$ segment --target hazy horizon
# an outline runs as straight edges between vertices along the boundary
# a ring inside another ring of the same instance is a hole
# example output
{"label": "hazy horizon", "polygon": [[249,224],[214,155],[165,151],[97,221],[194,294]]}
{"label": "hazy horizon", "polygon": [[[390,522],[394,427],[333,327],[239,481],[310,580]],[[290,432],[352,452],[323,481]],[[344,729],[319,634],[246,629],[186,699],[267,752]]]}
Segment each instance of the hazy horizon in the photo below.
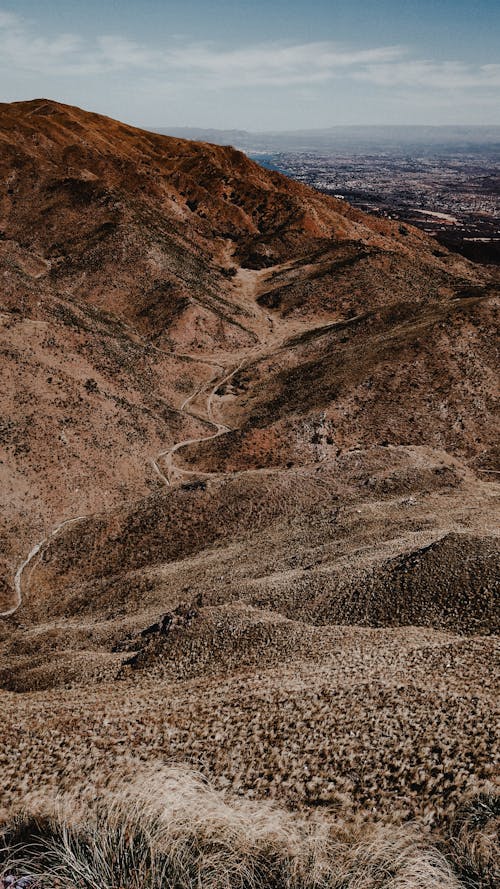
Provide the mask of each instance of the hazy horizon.
{"label": "hazy horizon", "polygon": [[[223,132],[241,132],[253,135],[270,134],[292,134],[305,132],[310,133],[317,133],[337,131],[353,131],[357,130],[370,131],[378,130],[387,131],[422,131],[426,130],[439,131],[491,131],[500,132],[500,124],[377,124],[368,124],[358,123],[356,124],[337,124],[321,127],[301,127],[281,129],[255,129],[235,127],[205,127],[194,124],[181,126],[172,125],[172,129],[178,129]],[[157,125],[151,126],[146,128],[160,132],[163,128]]]}
{"label": "hazy horizon", "polygon": [[153,129],[165,135],[224,145],[230,144],[258,160],[264,155],[275,155],[291,153],[315,154],[319,156],[389,154],[393,156],[409,153],[413,155],[483,155],[492,156],[500,151],[500,126],[459,126],[445,125],[439,126],[409,125],[405,126],[353,125],[313,129],[252,131],[240,129],[225,129],[190,127],[162,127]]}

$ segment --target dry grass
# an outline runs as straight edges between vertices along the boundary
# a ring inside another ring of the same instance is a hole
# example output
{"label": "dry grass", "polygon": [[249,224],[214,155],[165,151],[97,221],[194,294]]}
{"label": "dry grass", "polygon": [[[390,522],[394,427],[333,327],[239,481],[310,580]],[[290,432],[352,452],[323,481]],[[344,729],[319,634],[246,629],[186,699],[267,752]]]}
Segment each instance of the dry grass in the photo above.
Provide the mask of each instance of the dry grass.
{"label": "dry grass", "polygon": [[500,883],[500,796],[491,785],[480,793],[468,799],[459,809],[451,827],[449,842],[454,865],[465,885],[485,889],[495,889]]}
{"label": "dry grass", "polygon": [[[62,889],[150,887],[383,889],[492,888],[496,851],[494,805],[489,796],[466,805],[441,849],[407,820],[446,829],[464,795],[492,775],[494,640],[474,635],[494,628],[486,614],[497,582],[493,546],[495,475],[478,479],[462,460],[472,456],[491,472],[495,346],[489,272],[433,250],[426,236],[368,216],[260,168],[231,149],[177,143],[43,100],[0,110],[5,138],[0,173],[17,181],[2,250],[4,324],[11,395],[2,402],[9,466],[5,597],[19,561],[62,518],[89,514],[52,537],[23,575],[23,608],[0,629],[1,805],[24,804],[27,813],[6,824],[0,871],[38,874],[40,884]],[[155,760],[192,763],[240,801],[219,794],[192,772],[171,769],[117,794],[120,769]],[[150,458],[188,440],[193,444],[176,450],[177,482],[181,463],[216,474],[193,487],[195,476],[166,492]],[[198,619],[151,634],[166,612],[187,606],[202,595]],[[37,805],[29,795],[45,785],[67,797]],[[210,416],[234,431],[204,440]],[[67,177],[68,153],[87,178]],[[207,399],[215,366],[226,375]],[[36,171],[35,179],[17,175],[23,166]],[[360,624],[402,629],[371,632]],[[289,815],[273,799],[303,814]]]}
{"label": "dry grass", "polygon": [[[457,889],[462,885],[479,889],[492,886],[494,860],[489,832],[477,834],[478,816],[485,802],[478,799],[468,803],[467,838],[459,827],[457,836],[439,850],[424,833],[411,826],[392,828],[329,822],[324,817],[305,819],[269,804],[230,799],[213,790],[202,777],[181,767],[158,771],[110,797],[98,799],[90,808],[78,804],[76,796],[18,815],[4,827],[0,852],[0,874],[33,875],[39,886],[63,889],[231,889]],[[489,868],[490,882],[484,878]]]}
{"label": "dry grass", "polygon": [[[333,812],[349,819],[359,814],[366,820],[404,823],[414,818],[431,827],[447,825],[466,794],[478,789],[493,776],[495,749],[495,639],[459,638],[425,629],[377,630],[342,627],[300,635],[301,625],[290,627],[288,652],[278,646],[279,624],[270,624],[268,637],[259,636],[253,649],[263,662],[259,669],[249,658],[245,670],[238,672],[237,654],[243,661],[250,649],[238,623],[228,619],[222,626],[225,637],[197,634],[196,627],[172,640],[172,649],[161,648],[148,670],[137,669],[129,679],[23,694],[0,692],[2,715],[0,730],[2,803],[7,809],[45,785],[55,794],[85,784],[99,797],[120,774],[135,775],[136,763],[183,762],[201,770],[219,789],[256,800],[273,800],[285,807]],[[191,654],[201,662],[200,676],[189,680],[162,678],[162,653],[187,674]],[[315,659],[298,646],[307,644],[319,650]],[[221,671],[204,669],[211,662],[222,664]],[[282,656],[271,662],[269,649]],[[233,660],[221,660],[230,651]],[[61,665],[61,655],[52,659]]]}

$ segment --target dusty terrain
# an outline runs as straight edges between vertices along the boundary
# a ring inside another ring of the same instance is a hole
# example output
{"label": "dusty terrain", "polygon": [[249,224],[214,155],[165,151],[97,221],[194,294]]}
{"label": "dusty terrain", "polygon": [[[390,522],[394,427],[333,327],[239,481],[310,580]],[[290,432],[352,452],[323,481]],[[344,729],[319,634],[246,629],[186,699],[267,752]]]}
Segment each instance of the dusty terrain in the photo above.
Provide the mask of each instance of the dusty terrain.
{"label": "dusty terrain", "polygon": [[256,165],[237,150],[159,136],[45,100],[0,106],[0,249],[2,353],[2,564],[0,661],[3,812],[36,797],[81,789],[91,797],[150,763],[189,763],[211,778],[220,791],[348,819],[445,826],[467,794],[480,791],[494,780],[498,597],[498,284],[491,271],[444,252],[418,230],[366,215]]}

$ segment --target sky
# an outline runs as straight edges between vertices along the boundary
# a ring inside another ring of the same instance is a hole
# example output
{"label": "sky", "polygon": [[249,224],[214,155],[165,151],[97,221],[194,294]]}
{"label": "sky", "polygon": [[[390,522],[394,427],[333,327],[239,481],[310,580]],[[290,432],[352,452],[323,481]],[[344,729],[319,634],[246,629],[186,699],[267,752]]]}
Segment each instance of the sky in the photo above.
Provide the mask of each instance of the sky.
{"label": "sky", "polygon": [[0,0],[0,102],[46,97],[100,112],[136,125],[153,128],[185,126],[255,130],[285,130],[350,125],[441,124],[500,125],[500,0],[252,0],[31,0]]}

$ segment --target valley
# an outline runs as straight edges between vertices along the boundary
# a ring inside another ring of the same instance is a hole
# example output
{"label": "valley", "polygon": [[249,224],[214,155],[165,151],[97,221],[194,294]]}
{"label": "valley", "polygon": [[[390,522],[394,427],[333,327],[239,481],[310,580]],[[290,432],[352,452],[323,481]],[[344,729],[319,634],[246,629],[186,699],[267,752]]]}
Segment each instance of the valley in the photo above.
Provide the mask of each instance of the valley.
{"label": "valley", "polygon": [[422,836],[443,837],[466,801],[495,793],[498,638],[498,439],[498,270],[447,251],[421,230],[359,209],[259,165],[232,148],[162,136],[47,100],[0,105],[0,239],[2,366],[1,476],[3,497],[0,599],[1,815],[6,823],[21,809],[37,811],[64,797],[86,806],[172,767],[195,770],[229,803],[273,805],[321,824],[405,830],[409,821]]}

